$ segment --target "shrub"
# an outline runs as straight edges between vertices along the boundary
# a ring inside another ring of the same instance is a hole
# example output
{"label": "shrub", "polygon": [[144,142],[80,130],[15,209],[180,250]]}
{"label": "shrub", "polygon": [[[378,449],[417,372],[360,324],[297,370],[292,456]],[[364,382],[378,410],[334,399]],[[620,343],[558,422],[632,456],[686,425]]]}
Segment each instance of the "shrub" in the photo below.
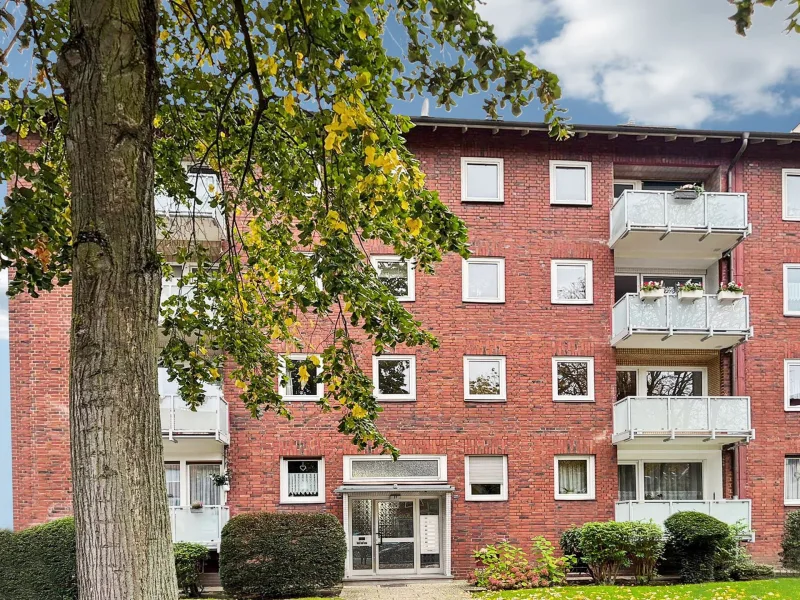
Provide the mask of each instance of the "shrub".
{"label": "shrub", "polygon": [[337,519],[331,514],[271,513],[250,513],[236,516],[227,523],[222,532],[220,558],[220,578],[226,593],[238,599],[264,599],[314,595],[341,584],[346,553],[346,542],[343,528]]}
{"label": "shrub", "polygon": [[629,551],[629,533],[627,523],[612,521],[607,522],[592,522],[584,524],[580,529],[579,551],[580,559],[585,562],[595,582],[602,584],[614,584],[620,568],[630,565]]}
{"label": "shrub", "polygon": [[769,577],[774,575],[774,568],[768,565],[758,564],[754,562],[742,543],[742,539],[747,535],[748,527],[743,521],[730,526],[728,536],[720,542],[714,561],[715,579],[719,581],[726,580],[733,580],[742,581]]}
{"label": "shrub", "polygon": [[642,584],[650,583],[655,576],[657,563],[663,556],[665,549],[664,534],[662,528],[654,522],[643,522],[639,521],[625,523],[628,535],[628,556],[637,583]]}
{"label": "shrub", "polygon": [[493,591],[545,587],[562,584],[566,581],[566,575],[575,560],[570,556],[555,557],[552,544],[544,538],[540,536],[533,540],[533,559],[528,561],[528,556],[524,550],[505,541],[476,550],[472,555],[481,563],[481,567],[474,572],[473,579],[477,585]]}
{"label": "shrub", "polygon": [[0,532],[0,598],[7,598],[17,600],[77,600],[77,593],[75,551],[75,527],[73,518],[64,518],[16,532]]}
{"label": "shrub", "polygon": [[789,513],[785,521],[782,542],[781,560],[784,567],[788,569],[800,570],[800,510]]}
{"label": "shrub", "polygon": [[208,557],[208,551],[207,547],[199,544],[191,543],[174,543],[174,551],[178,586],[187,597],[196,598],[201,596],[202,588],[199,578],[203,561]]}
{"label": "shrub", "polygon": [[687,583],[696,583],[714,580],[715,558],[723,542],[730,534],[729,526],[723,522],[709,515],[692,511],[685,511],[674,514],[665,520],[665,526],[670,538],[670,546],[679,558],[681,579]]}

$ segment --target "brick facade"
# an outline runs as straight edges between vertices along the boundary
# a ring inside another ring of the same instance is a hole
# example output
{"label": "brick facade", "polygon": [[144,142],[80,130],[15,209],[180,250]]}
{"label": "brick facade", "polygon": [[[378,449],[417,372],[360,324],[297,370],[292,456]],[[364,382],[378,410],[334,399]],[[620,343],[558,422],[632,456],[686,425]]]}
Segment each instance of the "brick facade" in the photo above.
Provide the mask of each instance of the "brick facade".
{"label": "brick facade", "polygon": [[[734,495],[734,452],[738,452],[738,497],[752,499],[756,541],[751,550],[759,559],[776,561],[783,521],[783,461],[786,454],[800,454],[800,414],[783,411],[783,359],[800,357],[800,321],[782,316],[782,262],[800,262],[800,224],[781,221],[781,168],[800,166],[794,145],[757,144],[751,146],[736,169],[735,190],[747,192],[753,234],[734,252],[733,273],[746,284],[756,336],[733,354],[715,351],[615,350],[610,344],[615,262],[608,244],[614,173],[681,173],[681,169],[707,172],[706,189],[726,189],[725,172],[739,144],[654,137],[637,142],[632,136],[591,135],[559,144],[540,134],[485,130],[423,127],[410,133],[410,145],[423,164],[429,186],[468,224],[474,256],[505,257],[505,303],[472,305],[461,301],[461,258],[447,255],[433,276],[416,274],[416,301],[406,306],[441,340],[439,351],[415,348],[417,400],[413,403],[387,403],[378,424],[404,454],[447,455],[448,484],[452,486],[452,556],[454,573],[462,577],[474,566],[470,555],[476,547],[505,538],[524,544],[538,534],[554,540],[570,524],[613,518],[617,489],[617,449],[611,442],[617,366],[657,364],[707,366],[709,395],[750,395],[756,439],[747,447],[722,450],[724,498]],[[15,526],[21,527],[59,516],[70,509],[67,403],[69,289],[62,289],[36,300],[21,296],[10,302]],[[236,388],[226,380],[225,394],[231,406],[231,438],[226,457],[234,480],[227,498],[232,514],[257,510],[327,510],[342,517],[342,500],[333,491],[342,484],[344,455],[357,454],[347,439],[336,433],[336,414],[321,415],[314,403],[294,403],[291,423],[269,415],[254,421],[236,399]],[[280,505],[280,457],[324,457],[326,474],[325,505]],[[474,454],[508,455],[508,501],[472,502],[464,500],[464,456]],[[463,355],[501,355],[507,358],[507,402],[464,402]],[[461,156],[504,158],[504,204],[461,203]],[[592,161],[593,202],[591,207],[550,206],[549,161],[557,159]],[[559,403],[552,401],[552,356],[594,356],[595,403]],[[561,257],[593,260],[593,305],[551,305],[550,261]],[[595,455],[597,497],[593,500],[554,500],[554,456],[560,454]],[[364,369],[371,373],[371,351],[365,344],[361,356]],[[720,262],[721,280],[728,280],[728,260]]]}

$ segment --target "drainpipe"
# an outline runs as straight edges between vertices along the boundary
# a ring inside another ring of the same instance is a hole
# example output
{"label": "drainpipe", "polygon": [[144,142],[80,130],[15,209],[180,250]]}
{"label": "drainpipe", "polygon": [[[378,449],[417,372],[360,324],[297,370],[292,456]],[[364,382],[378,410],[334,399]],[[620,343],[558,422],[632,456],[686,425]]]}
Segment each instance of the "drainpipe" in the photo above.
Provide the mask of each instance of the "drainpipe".
{"label": "drainpipe", "polygon": [[729,192],[733,191],[733,169],[740,159],[748,147],[750,134],[749,132],[743,132],[742,137],[742,143],[738,151],[732,160],[727,170],[727,191]]}

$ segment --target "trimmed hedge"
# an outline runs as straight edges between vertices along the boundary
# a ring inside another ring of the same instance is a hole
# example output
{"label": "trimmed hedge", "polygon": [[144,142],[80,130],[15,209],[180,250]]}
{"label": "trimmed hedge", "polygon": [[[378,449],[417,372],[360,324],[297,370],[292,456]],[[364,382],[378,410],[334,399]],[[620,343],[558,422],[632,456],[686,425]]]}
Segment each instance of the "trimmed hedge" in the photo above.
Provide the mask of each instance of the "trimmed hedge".
{"label": "trimmed hedge", "polygon": [[0,532],[0,598],[19,600],[77,600],[76,564],[75,549],[75,527],[73,518],[69,517],[36,526],[14,533],[6,531]]}
{"label": "trimmed hedge", "polygon": [[686,583],[699,583],[715,580],[715,559],[731,531],[727,524],[707,514],[691,511],[684,511],[672,515],[666,519],[664,525],[669,535],[670,547],[671,552],[679,559],[681,579]]}
{"label": "trimmed hedge", "polygon": [[222,585],[226,593],[237,599],[255,599],[259,600],[316,595],[341,585],[346,555],[346,540],[342,525],[333,515],[318,513],[251,513],[236,516],[227,523],[222,532],[220,558],[220,576]]}
{"label": "trimmed hedge", "polygon": [[191,598],[199,598],[203,590],[200,581],[200,574],[203,561],[207,559],[209,552],[207,547],[200,544],[183,542],[185,543],[174,543],[174,551],[178,586],[184,594]]}
{"label": "trimmed hedge", "polygon": [[789,513],[785,521],[782,542],[781,560],[784,567],[788,569],[800,569],[800,509]]}

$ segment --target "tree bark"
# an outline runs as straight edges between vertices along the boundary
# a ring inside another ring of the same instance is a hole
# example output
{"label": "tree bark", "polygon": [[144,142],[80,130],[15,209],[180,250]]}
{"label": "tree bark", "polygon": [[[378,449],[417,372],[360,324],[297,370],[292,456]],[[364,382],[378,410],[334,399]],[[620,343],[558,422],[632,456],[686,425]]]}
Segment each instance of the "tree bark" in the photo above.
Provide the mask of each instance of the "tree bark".
{"label": "tree bark", "polygon": [[71,460],[77,537],[77,575],[81,600],[168,600],[178,598],[163,465],[157,386],[157,324],[161,275],[157,252],[154,199],[153,120],[156,112],[158,75],[156,66],[157,0],[72,0],[70,18],[71,34],[58,59],[57,75],[65,89],[69,109],[66,148],[70,176],[74,251],[70,391]]}

